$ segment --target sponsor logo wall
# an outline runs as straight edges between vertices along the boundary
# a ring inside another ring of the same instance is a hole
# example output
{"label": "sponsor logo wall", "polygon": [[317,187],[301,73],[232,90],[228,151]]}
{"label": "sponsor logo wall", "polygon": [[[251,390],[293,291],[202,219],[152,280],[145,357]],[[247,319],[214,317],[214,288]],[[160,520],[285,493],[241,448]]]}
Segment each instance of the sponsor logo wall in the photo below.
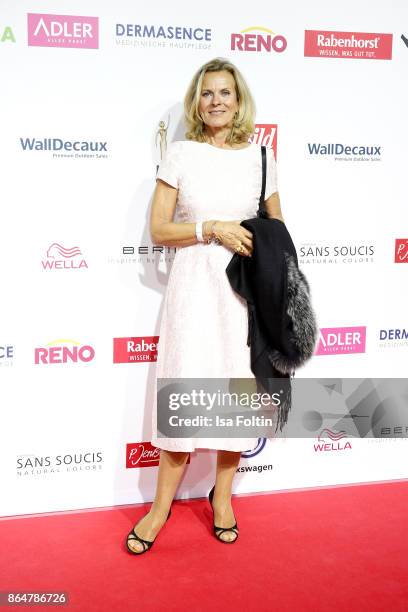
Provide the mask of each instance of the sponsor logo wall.
{"label": "sponsor logo wall", "polygon": [[[174,6],[171,19],[164,0],[158,0],[154,20],[147,6],[135,12],[130,0],[112,9],[85,2],[80,15],[71,13],[69,4],[18,5],[0,8],[0,49],[4,76],[1,151],[3,174],[2,193],[0,369],[4,442],[1,447],[3,496],[0,511],[4,516],[142,502],[153,498],[160,451],[149,443],[157,355],[160,350],[159,323],[165,289],[176,249],[152,244],[148,224],[156,171],[168,142],[183,139],[182,100],[192,75],[201,64],[219,55],[235,62],[248,80],[258,108],[253,142],[273,148],[277,162],[279,192],[285,219],[298,250],[299,263],[310,282],[320,330],[315,356],[297,375],[301,377],[405,377],[408,345],[406,266],[408,255],[406,189],[406,130],[408,7],[377,7],[377,28],[362,9],[350,0],[328,6],[321,0],[313,0],[315,18],[310,22],[310,5],[298,6],[296,14],[283,5],[278,13],[270,7],[254,7],[250,20],[244,2],[224,14],[209,10],[203,17]],[[261,439],[243,454],[234,485],[235,493],[406,478],[406,431],[390,427],[393,438],[350,441],[334,424],[316,431],[315,439]],[[212,483],[216,452],[203,449],[191,454],[178,497],[205,496]],[[343,14],[351,15],[345,32]]]}

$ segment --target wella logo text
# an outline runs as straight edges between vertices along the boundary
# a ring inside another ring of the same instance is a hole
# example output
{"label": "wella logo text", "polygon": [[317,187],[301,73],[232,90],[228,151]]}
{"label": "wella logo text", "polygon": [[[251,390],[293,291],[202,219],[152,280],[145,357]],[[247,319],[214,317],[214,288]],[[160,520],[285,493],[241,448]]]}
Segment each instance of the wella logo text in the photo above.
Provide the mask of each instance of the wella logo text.
{"label": "wella logo text", "polygon": [[47,259],[41,261],[44,270],[59,269],[71,269],[88,268],[87,262],[82,257],[81,250],[77,246],[70,248],[66,248],[58,243],[52,243],[48,249],[46,255]]}
{"label": "wella logo text", "polygon": [[[327,452],[347,450],[351,450],[352,448],[351,443],[347,439],[346,433],[344,431],[336,432],[326,428],[319,433],[318,442],[314,443],[314,448],[315,452]],[[330,442],[325,440],[326,435],[330,440]],[[346,441],[342,440],[346,437]]]}

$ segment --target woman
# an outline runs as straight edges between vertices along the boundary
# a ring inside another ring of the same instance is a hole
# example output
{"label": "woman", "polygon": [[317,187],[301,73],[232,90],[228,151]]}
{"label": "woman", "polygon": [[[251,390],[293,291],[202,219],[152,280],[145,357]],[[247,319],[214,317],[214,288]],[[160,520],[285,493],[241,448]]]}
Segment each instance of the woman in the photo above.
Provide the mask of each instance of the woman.
{"label": "woman", "polygon": [[[244,219],[256,216],[261,188],[262,174],[260,145],[248,142],[254,131],[255,106],[247,84],[238,69],[226,59],[217,58],[202,66],[193,77],[184,100],[185,117],[188,128],[185,141],[176,141],[170,144],[159,167],[151,212],[150,229],[154,244],[178,247],[169,277],[162,315],[156,375],[161,378],[254,378],[250,366],[250,350],[246,343],[247,333],[247,304],[230,287],[225,270],[234,252],[249,258],[252,252],[252,234],[239,224]],[[194,439],[157,437],[156,407],[154,407],[152,444],[161,449],[156,495],[150,510],[128,535],[127,546],[131,553],[140,554],[150,549],[154,540],[170,514],[170,508],[189,453],[196,448],[217,449],[216,480],[210,498],[214,516],[214,533],[221,542],[232,543],[238,538],[238,530],[231,503],[232,483],[239,463],[241,452],[256,447],[257,439]],[[265,203],[269,216],[283,220],[277,188],[276,165],[272,149],[268,149]]]}

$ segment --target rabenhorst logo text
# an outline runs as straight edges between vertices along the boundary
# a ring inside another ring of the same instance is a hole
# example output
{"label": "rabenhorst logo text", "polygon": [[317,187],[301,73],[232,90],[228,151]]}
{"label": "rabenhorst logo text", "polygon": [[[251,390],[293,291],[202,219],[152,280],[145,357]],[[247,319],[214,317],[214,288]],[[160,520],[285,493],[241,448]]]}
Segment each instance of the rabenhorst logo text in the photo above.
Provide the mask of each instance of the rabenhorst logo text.
{"label": "rabenhorst logo text", "polygon": [[157,355],[159,336],[152,336],[148,337],[143,337],[113,338],[113,363],[119,363],[144,362],[155,362],[157,359]]}
{"label": "rabenhorst logo text", "polygon": [[384,33],[347,32],[339,31],[322,31],[306,30],[304,42],[304,55],[307,57],[312,57],[348,59],[392,59],[392,34]]}

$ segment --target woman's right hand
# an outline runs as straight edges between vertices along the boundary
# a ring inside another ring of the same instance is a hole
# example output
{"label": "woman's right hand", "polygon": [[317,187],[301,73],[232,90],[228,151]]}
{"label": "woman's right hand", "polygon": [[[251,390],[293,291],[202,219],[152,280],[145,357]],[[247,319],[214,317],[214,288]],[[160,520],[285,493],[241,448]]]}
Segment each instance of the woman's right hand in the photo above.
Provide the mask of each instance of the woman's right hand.
{"label": "woman's right hand", "polygon": [[241,221],[216,221],[213,227],[213,233],[218,240],[220,240],[223,245],[244,256],[251,256],[253,247],[252,240],[252,233],[241,225],[240,226]]}

